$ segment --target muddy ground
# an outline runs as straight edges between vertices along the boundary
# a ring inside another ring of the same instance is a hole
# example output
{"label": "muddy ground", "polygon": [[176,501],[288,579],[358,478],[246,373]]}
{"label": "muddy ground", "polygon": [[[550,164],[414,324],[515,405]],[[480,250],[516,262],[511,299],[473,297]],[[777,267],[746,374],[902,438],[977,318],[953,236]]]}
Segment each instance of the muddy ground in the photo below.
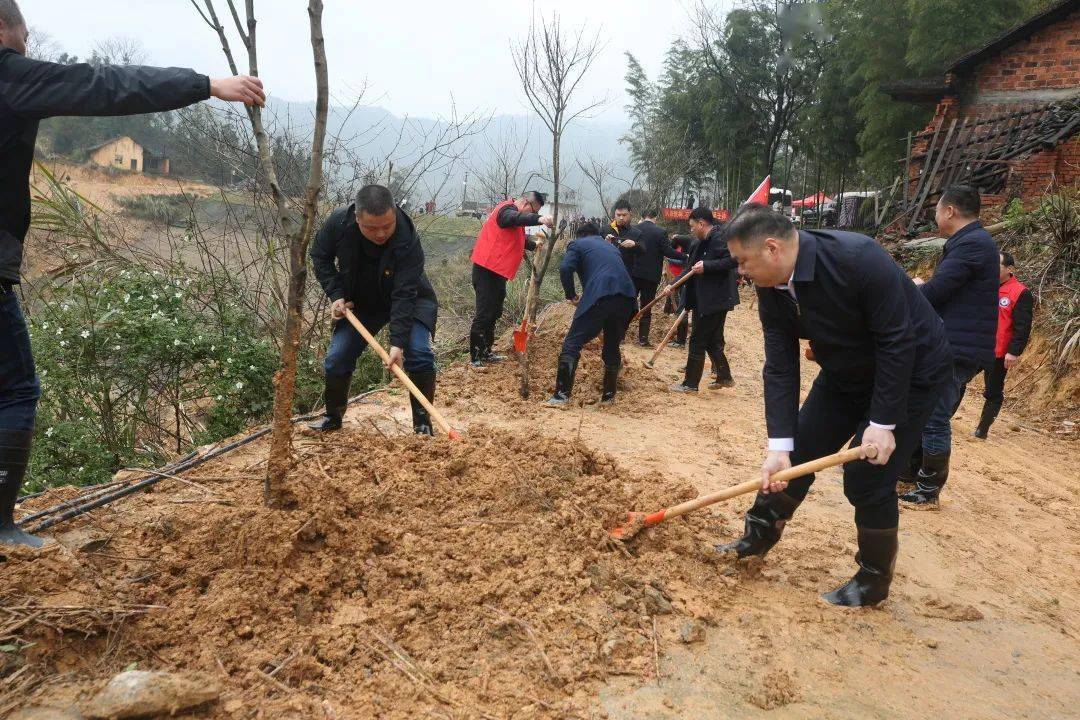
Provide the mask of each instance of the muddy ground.
{"label": "muddy ground", "polygon": [[[1040,718],[1077,717],[1080,705],[1078,445],[1005,413],[985,443],[970,437],[980,398],[969,396],[956,418],[953,474],[940,512],[904,511],[893,596],[879,609],[835,609],[818,598],[853,573],[854,527],[836,472],[824,472],[780,543],[763,564],[736,565],[709,550],[738,534],[747,497],[649,531],[624,550],[603,541],[624,508],[647,510],[754,477],[764,448],[760,331],[749,295],[728,320],[729,352],[737,387],[687,397],[666,392],[685,356],[667,349],[651,371],[641,364],[652,352],[627,343],[624,385],[614,407],[597,407],[600,364],[596,345],[586,349],[571,410],[544,409],[570,308],[549,309],[535,338],[533,394],[522,401],[513,362],[481,372],[457,366],[442,371],[438,404],[467,437],[460,442],[409,437],[407,400],[398,389],[374,394],[352,408],[345,430],[328,438],[297,435],[299,510],[269,511],[259,503],[266,445],[255,443],[184,476],[199,486],[168,481],[155,491],[59,528],[64,544],[38,556],[8,552],[0,569],[5,628],[27,619],[12,635],[34,646],[5,655],[0,714],[30,702],[82,703],[114,672],[129,667],[203,672],[224,684],[220,701],[182,717],[727,718]],[[804,366],[804,390],[814,368]]]}

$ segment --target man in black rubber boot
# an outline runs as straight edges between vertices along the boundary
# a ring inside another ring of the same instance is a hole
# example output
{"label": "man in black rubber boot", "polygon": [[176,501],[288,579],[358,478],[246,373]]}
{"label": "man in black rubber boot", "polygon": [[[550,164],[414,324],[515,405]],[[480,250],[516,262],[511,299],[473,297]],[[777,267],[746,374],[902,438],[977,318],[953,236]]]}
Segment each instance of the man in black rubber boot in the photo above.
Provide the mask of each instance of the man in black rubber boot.
{"label": "man in black rubber boot", "polygon": [[27,326],[14,287],[20,283],[24,240],[31,222],[30,178],[39,123],[45,119],[64,115],[87,116],[129,115],[173,110],[214,97],[225,101],[264,105],[265,97],[261,80],[247,76],[213,79],[188,69],[114,65],[58,64],[26,57],[27,24],[15,0],[0,0],[0,433],[6,459],[0,462],[0,541],[35,546],[41,541],[15,529],[10,516],[25,474],[40,393]]}
{"label": "man in black rubber boot", "polygon": [[[438,305],[435,293],[424,271],[424,254],[411,219],[395,205],[390,191],[381,185],[368,185],[359,190],[354,204],[337,210],[328,217],[316,237],[310,252],[314,273],[331,302],[331,312],[335,325],[324,363],[326,379],[326,414],[308,427],[321,431],[340,428],[348,397],[350,380],[359,357],[368,344],[345,317],[345,309],[353,309],[358,319],[374,335],[389,323],[389,364],[400,364],[429,401],[435,397],[436,371],[432,340],[436,328]],[[413,425],[418,434],[432,434],[431,421],[423,407],[413,400]]]}
{"label": "man in black rubber boot", "polygon": [[[743,557],[764,555],[774,546],[815,479],[812,474],[784,483],[771,479],[779,471],[835,452],[853,437],[852,445],[875,446],[876,458],[848,463],[844,468],[844,492],[854,508],[859,550],[856,559],[859,569],[848,583],[823,596],[832,605],[873,605],[887,598],[896,556],[899,514],[896,491],[897,476],[919,442],[923,426],[949,376],[952,358],[939,318],[914,284],[877,242],[859,234],[829,230],[797,231],[788,218],[757,204],[745,207],[728,226],[728,243],[741,271],[755,282],[765,343],[764,375],[768,454],[762,468],[762,488],[747,516],[744,537],[716,549]],[[800,409],[800,338],[809,338],[821,369]]]}
{"label": "man in black rubber boot", "polygon": [[[689,256],[674,248],[665,230],[656,224],[656,211],[645,209],[642,214],[642,220],[637,226],[639,241],[642,247],[642,252],[636,255],[631,270],[631,276],[638,294],[639,307],[646,305],[654,299],[661,279],[665,257],[681,264],[688,262]],[[650,347],[649,339],[652,317],[652,309],[648,309],[639,319],[638,336],[638,344],[643,347]]]}
{"label": "man in black rubber boot", "polygon": [[986,439],[990,427],[1000,411],[1004,398],[1004,386],[1007,373],[1016,365],[1028,342],[1032,325],[1033,299],[1031,292],[1015,276],[1015,262],[1011,253],[1001,252],[1000,257],[998,320],[994,364],[984,369],[984,405],[979,423],[973,434],[975,438]]}
{"label": "man in black rubber boot", "polygon": [[725,346],[724,329],[727,314],[739,303],[736,273],[737,264],[729,252],[724,227],[715,221],[710,208],[698,207],[691,212],[689,220],[691,232],[699,240],[690,259],[692,266],[688,271],[696,276],[687,282],[685,307],[694,313],[684,380],[668,388],[675,393],[697,392],[704,368],[705,355],[710,356],[716,371],[715,379],[709,385],[710,390],[734,385],[724,350]]}
{"label": "man in black rubber boot", "polygon": [[15,525],[14,510],[29,461],[33,430],[0,430],[0,543],[15,544],[38,548],[44,544],[44,540],[25,532]]}
{"label": "man in black rubber boot", "polygon": [[[609,404],[614,400],[621,359],[620,345],[635,309],[635,289],[617,248],[599,236],[599,230],[594,224],[586,222],[577,229],[575,240],[569,244],[560,267],[560,277],[567,301],[577,306],[559,357],[555,391],[546,404],[551,407],[566,407],[572,393],[574,378],[581,349],[603,331],[602,357],[605,367],[602,401]],[[574,272],[580,276],[583,290],[580,296],[576,292]]]}
{"label": "man in black rubber boot", "polygon": [[983,369],[993,365],[998,316],[997,304],[998,298],[1000,255],[994,240],[978,220],[981,207],[979,191],[971,186],[951,186],[943,192],[935,210],[935,219],[940,231],[949,236],[932,278],[924,283],[917,280],[922,293],[940,316],[954,356],[951,380],[940,397],[923,430],[922,443],[923,459],[914,490],[901,496],[901,500],[913,506],[936,509],[942,488],[947,478],[951,451],[951,421],[965,393],[968,382]]}

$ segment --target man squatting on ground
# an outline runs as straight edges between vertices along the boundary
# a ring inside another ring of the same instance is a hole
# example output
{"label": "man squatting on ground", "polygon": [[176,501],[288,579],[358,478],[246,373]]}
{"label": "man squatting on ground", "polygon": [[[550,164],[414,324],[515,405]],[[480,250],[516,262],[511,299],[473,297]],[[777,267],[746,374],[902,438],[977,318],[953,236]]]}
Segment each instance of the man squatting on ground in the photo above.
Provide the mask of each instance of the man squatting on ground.
{"label": "man squatting on ground", "polygon": [[486,362],[495,362],[505,358],[492,352],[496,323],[502,315],[508,281],[515,276],[527,250],[536,252],[541,243],[526,237],[525,227],[540,225],[551,228],[553,224],[552,217],[537,214],[546,202],[546,195],[536,191],[527,191],[521,200],[509,199],[495,206],[479,232],[472,254],[472,283],[475,294],[475,313],[470,332],[470,355],[472,366],[479,368]]}
{"label": "man squatting on ground", "polygon": [[[359,190],[354,204],[331,213],[316,236],[310,254],[315,274],[330,301],[335,326],[324,363],[326,388],[324,417],[308,426],[316,430],[340,429],[347,404],[350,383],[358,358],[368,344],[345,316],[346,308],[353,309],[360,322],[374,335],[389,323],[389,364],[400,364],[428,400],[435,400],[436,368],[432,340],[436,327],[438,307],[436,295],[424,271],[424,253],[411,219],[395,204],[389,189],[380,185],[367,185]],[[434,435],[431,420],[427,410],[410,394],[414,430],[417,434]]]}
{"label": "man squatting on ground", "polygon": [[28,466],[38,401],[41,391],[33,360],[29,333],[14,287],[20,282],[23,248],[31,217],[29,182],[39,121],[48,117],[126,115],[174,110],[212,97],[262,106],[266,99],[260,79],[244,76],[214,80],[188,69],[106,65],[96,67],[83,63],[62,65],[25,58],[28,35],[26,23],[15,0],[0,0],[0,542],[41,547],[43,541],[16,528],[12,513]]}
{"label": "man squatting on ground", "polygon": [[[998,316],[997,308],[1000,259],[999,252],[992,237],[979,222],[980,198],[978,191],[970,186],[953,186],[945,190],[936,206],[935,217],[939,230],[949,236],[931,279],[923,283],[916,279],[923,294],[941,317],[955,359],[950,380],[922,432],[921,465],[915,475],[916,489],[901,496],[901,500],[917,506],[936,506],[942,488],[948,478],[951,449],[951,419],[958,408],[970,380],[979,372],[993,365]],[[908,480],[916,460],[909,461],[904,480]]]}
{"label": "man squatting on ground", "polygon": [[984,370],[984,405],[979,423],[973,434],[976,438],[986,439],[990,427],[1000,411],[1004,398],[1004,386],[1007,373],[1018,361],[1029,340],[1033,315],[1033,297],[1027,287],[1015,277],[1015,260],[1010,253],[1002,252],[1000,256],[998,319],[994,364]]}
{"label": "man squatting on ground", "polygon": [[697,392],[703,371],[706,353],[710,357],[716,376],[709,386],[712,390],[735,385],[725,351],[724,328],[727,314],[740,302],[736,274],[737,263],[729,251],[726,236],[726,228],[720,223],[716,223],[709,207],[700,207],[693,209],[689,217],[690,232],[699,240],[689,261],[692,265],[688,271],[696,276],[686,283],[685,307],[692,311],[693,317],[686,368],[683,381],[669,387],[674,392]]}
{"label": "man squatting on ground", "polygon": [[[663,269],[663,263],[665,257],[681,264],[688,262],[688,255],[674,248],[665,230],[655,223],[656,211],[646,210],[642,214],[642,221],[636,226],[638,238],[637,242],[641,247],[641,252],[634,254],[631,275],[637,294],[639,308],[653,301],[656,295]],[[649,339],[652,317],[651,307],[639,318],[638,337],[638,344],[643,347],[650,347]]]}
{"label": "man squatting on ground", "polygon": [[[573,388],[574,378],[582,347],[603,332],[602,358],[605,366],[601,402],[607,404],[614,400],[621,363],[620,345],[635,309],[635,287],[617,248],[599,236],[599,229],[593,223],[584,223],[577,230],[576,239],[569,244],[560,267],[560,277],[567,300],[577,307],[558,360],[555,392],[547,402],[550,407],[566,407]],[[574,278],[575,271],[581,279],[582,293],[577,295]]]}
{"label": "man squatting on ground", "polygon": [[[831,604],[853,606],[877,604],[887,598],[897,552],[898,511],[897,478],[917,444],[928,417],[951,378],[952,357],[941,320],[917,287],[876,241],[857,233],[822,230],[797,230],[788,218],[757,204],[742,210],[729,225],[726,239],[741,271],[755,282],[765,345],[764,384],[768,453],[762,468],[762,488],[746,515],[744,537],[716,549],[743,557],[765,555],[780,539],[782,530],[806,496],[815,477],[811,474],[784,484],[769,480],[775,472],[833,453],[854,436],[851,446],[876,446],[876,458],[848,463],[843,470],[844,493],[855,509],[859,569],[850,581],[824,596]],[[807,338],[821,369],[800,409],[799,338]]]}

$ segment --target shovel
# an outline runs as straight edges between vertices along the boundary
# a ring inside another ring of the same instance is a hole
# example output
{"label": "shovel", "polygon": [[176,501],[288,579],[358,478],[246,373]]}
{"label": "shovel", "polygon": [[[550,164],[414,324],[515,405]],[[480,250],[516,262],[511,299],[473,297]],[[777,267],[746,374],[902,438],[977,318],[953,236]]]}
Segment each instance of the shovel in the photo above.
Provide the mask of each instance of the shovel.
{"label": "shovel", "polygon": [[649,360],[644,362],[644,365],[649,368],[653,367],[656,360],[676,332],[679,326],[688,315],[688,311],[684,309],[680,313],[674,323],[665,335]]}
{"label": "shovel", "polygon": [[[530,334],[528,324],[539,290],[536,286],[535,279],[539,273],[538,265],[540,260],[540,252],[534,252],[530,267],[530,278],[524,313],[521,326],[513,332],[514,350],[519,354],[525,354]],[[557,242],[569,222],[564,218],[559,223],[558,231],[551,243]]]}
{"label": "shovel", "polygon": [[[761,479],[755,479],[726,489],[700,496],[692,500],[650,514],[628,511],[626,524],[612,529],[608,534],[614,539],[624,541],[636,536],[643,528],[652,527],[668,519],[680,516],[715,503],[755,491],[761,489]],[[845,450],[777,472],[772,476],[772,480],[779,482],[786,482],[805,475],[864,458],[873,458],[877,456],[877,447],[869,445]]]}
{"label": "shovel", "polygon": [[[390,366],[391,370],[410,393],[427,411],[437,426],[452,439],[460,439],[460,433],[451,427],[443,416],[422,393],[399,365],[395,364]],[[348,320],[387,365],[389,360],[389,354],[351,311],[346,308],[345,315]]]}
{"label": "shovel", "polygon": [[630,320],[631,323],[639,319],[641,315],[652,307],[656,303],[688,281],[695,274],[692,272],[684,272],[682,276],[675,282],[666,288],[664,292],[660,293],[651,301],[642,307]]}

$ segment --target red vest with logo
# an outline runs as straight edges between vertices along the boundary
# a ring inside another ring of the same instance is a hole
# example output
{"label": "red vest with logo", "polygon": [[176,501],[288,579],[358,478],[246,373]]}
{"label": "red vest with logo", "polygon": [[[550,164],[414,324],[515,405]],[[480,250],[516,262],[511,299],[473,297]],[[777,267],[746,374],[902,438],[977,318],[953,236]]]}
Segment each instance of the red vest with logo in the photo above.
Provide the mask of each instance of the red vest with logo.
{"label": "red vest with logo", "polygon": [[1018,280],[1015,276],[1011,276],[1008,280],[999,285],[998,320],[995,350],[995,357],[1000,358],[1005,356],[1013,335],[1013,319],[1012,315],[1015,304],[1020,295],[1026,290],[1026,286]]}
{"label": "red vest with logo", "polygon": [[526,236],[525,227],[515,227],[503,228],[498,225],[497,218],[500,211],[508,205],[514,204],[515,200],[510,199],[496,205],[485,222],[478,236],[471,258],[472,262],[493,272],[509,280],[515,276],[524,257]]}

